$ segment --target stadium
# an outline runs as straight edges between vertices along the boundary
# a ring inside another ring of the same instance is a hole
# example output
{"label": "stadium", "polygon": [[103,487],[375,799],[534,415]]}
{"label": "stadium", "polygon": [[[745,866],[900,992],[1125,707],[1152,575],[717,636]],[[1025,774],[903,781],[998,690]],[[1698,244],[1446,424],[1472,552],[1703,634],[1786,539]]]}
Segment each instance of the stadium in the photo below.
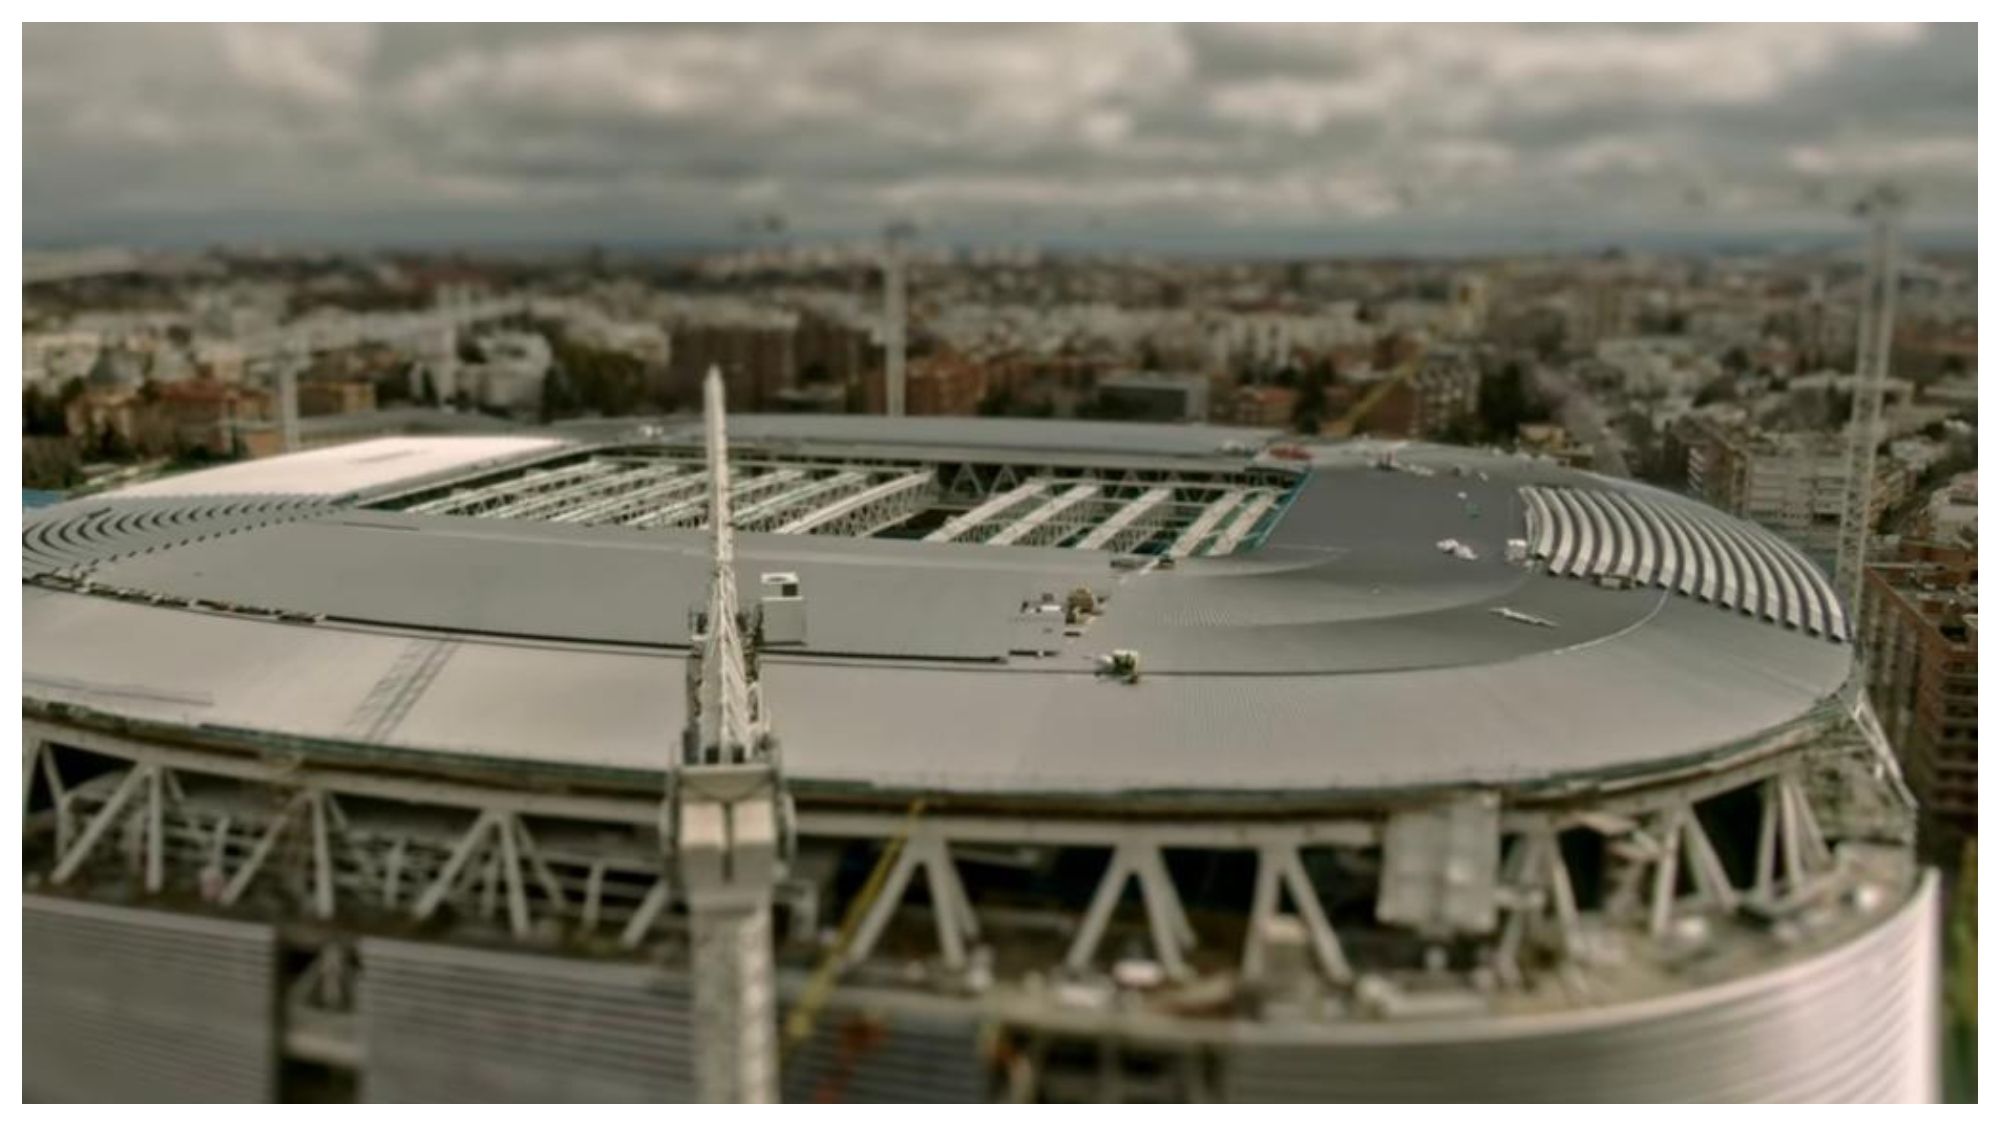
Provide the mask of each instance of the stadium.
{"label": "stadium", "polygon": [[[1679,496],[1512,455],[1377,440],[1301,445],[1266,430],[996,419],[734,416],[728,426],[737,589],[755,610],[757,675],[782,754],[795,845],[775,892],[776,1004],[788,1027],[780,1088],[792,1101],[1925,1100],[1935,1097],[1935,881],[1914,862],[1910,803],[1857,686],[1853,622],[1819,571],[1779,538]],[[687,721],[690,618],[709,581],[702,424],[672,419],[503,435],[380,439],[173,476],[28,513],[24,528],[24,1085],[31,1100],[688,1100],[695,1096],[687,907],[663,861],[662,794]]]}

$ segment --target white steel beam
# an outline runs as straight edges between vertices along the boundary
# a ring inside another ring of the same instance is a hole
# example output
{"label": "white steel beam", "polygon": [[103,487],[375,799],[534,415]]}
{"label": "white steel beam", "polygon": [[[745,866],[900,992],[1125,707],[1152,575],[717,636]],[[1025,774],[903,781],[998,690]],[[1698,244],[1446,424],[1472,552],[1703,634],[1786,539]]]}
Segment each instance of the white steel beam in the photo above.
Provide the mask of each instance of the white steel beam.
{"label": "white steel beam", "polygon": [[1049,487],[1049,481],[1032,480],[990,498],[975,508],[952,519],[924,537],[924,542],[948,542],[968,537],[974,530],[1002,519],[1008,514],[1040,497]]}
{"label": "white steel beam", "polygon": [[1283,894],[1288,891],[1309,937],[1316,958],[1325,977],[1338,985],[1350,981],[1353,973],[1294,845],[1267,845],[1259,849],[1258,871],[1242,962],[1242,975],[1249,980],[1256,980],[1263,974],[1265,925],[1277,915]]}
{"label": "white steel beam", "polygon": [[1507,984],[1520,984],[1519,951],[1531,928],[1552,912],[1555,918],[1557,951],[1565,958],[1577,958],[1582,951],[1578,908],[1567,868],[1553,827],[1545,822],[1521,833],[1507,859],[1509,889],[1513,895],[1508,918],[1494,952],[1493,966]]}
{"label": "white steel beam", "polygon": [[1100,487],[1093,484],[1078,484],[1049,499],[1027,514],[1019,518],[986,541],[991,546],[1034,545],[1058,541],[1069,529],[1069,525],[1058,522],[1059,518],[1098,495]]}
{"label": "white steel beam", "polygon": [[626,496],[681,476],[684,467],[671,463],[652,463],[622,469],[610,475],[587,480],[575,486],[542,495],[509,515],[521,519],[558,519],[577,509],[593,506],[606,499]]}
{"label": "white steel beam", "polygon": [[589,525],[613,521],[630,512],[684,498],[705,491],[707,477],[705,469],[689,473],[679,473],[660,483],[621,493],[550,516],[551,522]]}
{"label": "white steel beam", "polygon": [[[901,514],[896,523],[915,514],[925,502],[923,495],[935,485],[934,472],[926,469],[890,479],[799,516],[774,530],[779,534],[809,534],[823,528],[837,533],[866,534],[885,522],[892,512]],[[856,522],[870,525],[865,533],[848,530]]]}
{"label": "white steel beam", "polygon": [[47,741],[35,741],[44,778],[49,792],[56,823],[56,845],[59,854],[66,849],[74,831],[70,792],[62,780],[53,751]]}
{"label": "white steel beam", "polygon": [[328,822],[330,798],[322,791],[313,790],[305,792],[310,809],[314,874],[314,910],[323,921],[333,918],[335,911],[335,896]]}
{"label": "white steel beam", "polygon": [[474,489],[452,493],[405,509],[409,514],[476,514],[485,505],[510,503],[519,498],[535,494],[593,474],[597,471],[595,462],[584,462],[553,469],[531,469],[522,475]]}
{"label": "white steel beam", "polygon": [[1170,557],[1178,558],[1193,554],[1200,545],[1212,535],[1225,518],[1243,501],[1247,490],[1232,487],[1206,506],[1202,511],[1177,537],[1166,553]]}
{"label": "white steel beam", "polygon": [[1671,923],[1678,877],[1681,840],[1686,812],[1681,809],[1672,809],[1663,816],[1657,862],[1654,868],[1648,931],[1656,938],[1666,934]]}
{"label": "white steel beam", "polygon": [[[704,495],[657,509],[625,522],[624,526],[634,528],[649,528],[706,522],[709,499]],[[746,501],[783,487],[806,476],[804,469],[780,469],[763,475],[738,477],[731,483],[729,493],[732,505]]]}
{"label": "white steel beam", "polygon": [[898,855],[880,891],[863,918],[844,963],[851,967],[867,960],[884,929],[905,896],[908,885],[918,866],[925,870],[943,962],[948,969],[961,970],[966,962],[966,940],[978,938],[978,925],[967,894],[955,868],[946,840],[937,833],[913,833]]}
{"label": "white steel beam", "polygon": [[1216,556],[1230,554],[1249,536],[1259,521],[1276,503],[1276,496],[1268,492],[1259,492],[1254,494],[1207,550],[1206,554]]}
{"label": "white steel beam", "polygon": [[509,920],[512,933],[518,938],[527,937],[531,924],[521,869],[521,856],[516,836],[514,819],[506,816],[499,825],[497,831],[500,848],[500,862],[505,880]]}
{"label": "white steel beam", "polygon": [[430,885],[413,905],[412,916],[420,921],[434,913],[452,889],[461,873],[478,852],[490,831],[496,827],[501,815],[488,809],[480,813],[456,845],[446,862]]}
{"label": "white steel beam", "polygon": [[780,524],[825,502],[830,493],[836,498],[847,495],[867,485],[867,474],[849,470],[806,482],[797,487],[750,505],[734,514],[735,528],[744,531],[762,531]]}
{"label": "white steel beam", "polygon": [[1080,550],[1099,550],[1122,551],[1136,545],[1132,542],[1135,536],[1145,537],[1151,534],[1153,521],[1141,522],[1143,518],[1148,518],[1173,498],[1173,490],[1167,486],[1152,489],[1123,505],[1105,521],[1085,536],[1076,546]]}
{"label": "white steel beam", "polygon": [[652,885],[621,933],[620,944],[627,948],[636,948],[642,941],[668,903],[670,888],[668,880],[663,876]]}
{"label": "white steel beam", "polygon": [[1186,976],[1185,950],[1193,944],[1193,935],[1156,844],[1149,842],[1128,842],[1116,848],[1073,942],[1065,958],[1065,965],[1071,972],[1083,972],[1092,962],[1128,880],[1138,881],[1157,958],[1170,977],[1179,978]]}
{"label": "white steel beam", "polygon": [[502,519],[538,519],[577,503],[586,503],[608,494],[642,486],[657,478],[663,467],[670,473],[678,471],[677,467],[650,466],[637,468],[622,467],[609,463],[592,463],[599,467],[597,472],[553,490],[547,490],[483,514],[489,518]]}
{"label": "white steel beam", "polygon": [[85,827],[81,835],[63,856],[51,875],[51,883],[58,885],[65,883],[78,869],[112,825],[118,821],[120,813],[158,768],[149,766],[139,766],[131,770],[119,784],[105,804]]}
{"label": "white steel beam", "polygon": [[275,844],[288,828],[293,814],[303,800],[302,794],[295,797],[282,808],[235,873],[221,891],[218,901],[223,906],[233,905],[254,879]]}
{"label": "white steel beam", "polygon": [[164,886],[164,809],[165,799],[163,779],[165,770],[153,769],[148,774],[145,836],[146,840],[145,888],[148,893],[158,893]]}

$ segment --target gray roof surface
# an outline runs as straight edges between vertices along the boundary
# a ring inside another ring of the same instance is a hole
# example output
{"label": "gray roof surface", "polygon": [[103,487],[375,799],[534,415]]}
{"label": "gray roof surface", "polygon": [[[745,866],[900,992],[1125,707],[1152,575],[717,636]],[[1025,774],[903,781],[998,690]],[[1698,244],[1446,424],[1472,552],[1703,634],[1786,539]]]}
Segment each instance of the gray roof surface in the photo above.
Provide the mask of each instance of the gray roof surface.
{"label": "gray roof surface", "polygon": [[[1378,444],[1330,448],[1272,533],[1255,551],[1139,574],[1112,570],[1107,554],[1067,550],[740,534],[740,587],[749,597],[762,570],[795,570],[804,582],[810,626],[804,648],[768,654],[765,690],[799,786],[1029,795],[1324,793],[1463,783],[1525,782],[1638,770],[1722,750],[1801,719],[1838,691],[1851,672],[1850,648],[1654,587],[1611,589],[1506,562],[1506,540],[1524,534],[1518,483],[1628,487],[1517,459],[1411,446],[1402,457],[1447,469],[1430,477],[1369,468]],[[702,535],[324,509],[311,515],[101,563],[94,578],[113,587],[328,616],[315,626],[28,587],[24,592],[25,695],[145,719],[592,770],[661,770],[682,724],[682,639],[703,585]],[[1107,612],[1052,658],[1007,655],[1021,600],[1079,585],[1108,594]],[[1138,648],[1147,675],[1130,686],[1093,676],[1093,657],[1114,648]],[[420,679],[421,689],[385,711],[381,688]],[[1472,544],[1480,558],[1462,561],[1435,547],[1446,536]],[[1492,612],[1502,607],[1552,621],[1537,627]],[[28,519],[60,519],[62,505]]]}

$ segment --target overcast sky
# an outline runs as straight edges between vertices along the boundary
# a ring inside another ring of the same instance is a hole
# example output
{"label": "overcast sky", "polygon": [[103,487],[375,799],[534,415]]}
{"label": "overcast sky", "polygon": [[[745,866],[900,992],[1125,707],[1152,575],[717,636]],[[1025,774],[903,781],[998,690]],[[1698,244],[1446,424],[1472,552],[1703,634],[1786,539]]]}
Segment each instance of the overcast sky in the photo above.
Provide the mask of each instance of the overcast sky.
{"label": "overcast sky", "polygon": [[1278,26],[968,27],[279,27],[275,26],[24,27],[24,228],[29,245],[236,241],[665,243],[733,240],[745,215],[778,212],[805,234],[857,234],[910,215],[944,238],[1143,244],[1179,249],[1482,249],[1684,233],[1810,233],[1848,230],[1840,207],[1870,180],[1890,175],[1914,193],[1917,226],[1969,233],[1976,217],[1976,31],[1969,26],[1601,27]]}

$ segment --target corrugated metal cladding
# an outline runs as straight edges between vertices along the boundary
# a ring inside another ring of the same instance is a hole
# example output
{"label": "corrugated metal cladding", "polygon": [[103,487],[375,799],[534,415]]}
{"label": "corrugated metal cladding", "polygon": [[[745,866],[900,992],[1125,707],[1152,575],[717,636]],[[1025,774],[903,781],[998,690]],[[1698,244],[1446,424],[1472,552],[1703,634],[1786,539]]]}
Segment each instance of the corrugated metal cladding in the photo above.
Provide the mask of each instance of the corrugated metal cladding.
{"label": "corrugated metal cladding", "polygon": [[358,1008],[363,1100],[373,1102],[680,1102],[693,1098],[691,999],[685,975],[647,966],[475,950],[462,947],[369,939],[359,945],[363,969]]}
{"label": "corrugated metal cladding", "polygon": [[278,1053],[275,930],[271,926],[27,895],[23,900],[23,1095],[27,1100],[53,1102],[259,1102],[275,1097]]}
{"label": "corrugated metal cladding", "polygon": [[24,579],[153,552],[307,516],[323,504],[318,498],[289,496],[213,496],[193,498],[109,501],[95,498],[38,512],[24,520],[22,538]]}
{"label": "corrugated metal cladding", "polygon": [[1594,577],[1607,575],[1672,590],[1842,642],[1849,636],[1845,613],[1825,576],[1794,547],[1757,525],[1729,517],[1701,505],[1628,489],[1586,489],[1523,485],[1529,554],[1547,561],[1551,574]]}
{"label": "corrugated metal cladding", "polygon": [[1459,1035],[1425,1035],[1414,1027],[1398,1043],[1290,1045],[1245,1044],[1230,1049],[1225,1081],[1231,1102],[1387,1101],[1796,1102],[1916,1102],[1937,1098],[1935,923],[1934,876],[1895,919],[1843,947],[1761,977],[1613,1010],[1480,1030],[1473,1022],[1458,1026]]}
{"label": "corrugated metal cladding", "polygon": [[988,1094],[987,1074],[981,1049],[979,1021],[971,1014],[921,1014],[830,1010],[819,1016],[813,1036],[786,1061],[782,1082],[784,1100],[789,1103],[966,1103],[986,1101]]}
{"label": "corrugated metal cladding", "polygon": [[[460,946],[364,939],[358,1026],[363,1056],[362,1097],[370,1102],[684,1102],[694,1098],[692,1001],[686,975],[657,967],[468,949]],[[972,1102],[986,1097],[977,1018],[969,1014],[857,1013],[836,1008],[822,1014],[812,1039],[787,1063],[782,1092],[787,1102]]]}

